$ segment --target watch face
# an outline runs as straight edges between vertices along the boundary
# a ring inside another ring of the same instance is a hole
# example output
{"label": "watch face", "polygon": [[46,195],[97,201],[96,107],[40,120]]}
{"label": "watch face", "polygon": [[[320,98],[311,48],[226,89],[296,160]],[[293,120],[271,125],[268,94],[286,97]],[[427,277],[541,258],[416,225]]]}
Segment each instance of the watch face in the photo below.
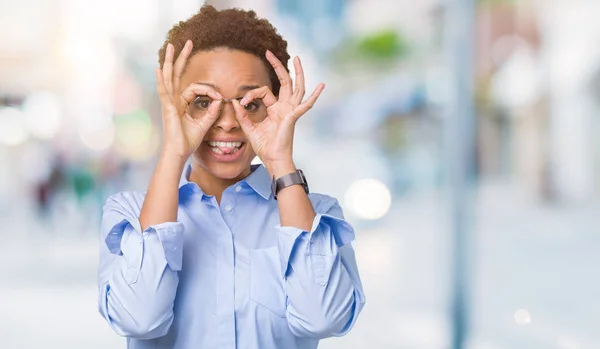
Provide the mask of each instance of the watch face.
{"label": "watch face", "polygon": [[307,181],[305,176],[302,170],[298,169],[297,171],[300,176],[303,183],[304,188],[306,193],[308,194],[309,193],[309,189]]}
{"label": "watch face", "polygon": [[304,174],[302,170],[297,170],[297,171],[301,178],[303,182],[307,184],[307,182]]}

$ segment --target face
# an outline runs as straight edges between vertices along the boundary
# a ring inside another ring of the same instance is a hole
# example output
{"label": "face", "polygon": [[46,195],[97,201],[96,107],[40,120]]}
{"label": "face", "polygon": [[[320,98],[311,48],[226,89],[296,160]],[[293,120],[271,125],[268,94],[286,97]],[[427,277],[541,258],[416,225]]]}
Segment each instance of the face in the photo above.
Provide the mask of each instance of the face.
{"label": "face", "polygon": [[[191,83],[199,83],[211,86],[226,99],[242,98],[249,90],[263,86],[271,86],[267,69],[264,63],[257,56],[242,51],[223,48],[195,53],[189,60],[181,81],[181,86],[183,90]],[[194,162],[211,175],[223,179],[237,179],[242,178],[249,174],[251,161],[256,156],[240,126],[237,120],[231,103],[222,103],[221,114],[205,137],[202,143],[193,155]],[[266,116],[266,109],[259,99],[256,104],[247,107],[255,122],[261,122]],[[193,108],[200,109],[207,107],[206,96],[198,96],[195,101],[190,104],[190,113],[193,114]]]}

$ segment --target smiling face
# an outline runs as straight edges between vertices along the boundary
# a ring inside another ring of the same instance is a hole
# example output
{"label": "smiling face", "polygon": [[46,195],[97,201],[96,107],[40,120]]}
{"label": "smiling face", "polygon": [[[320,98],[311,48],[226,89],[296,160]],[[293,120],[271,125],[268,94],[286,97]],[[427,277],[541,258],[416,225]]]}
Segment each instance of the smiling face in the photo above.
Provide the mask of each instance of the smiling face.
{"label": "smiling face", "polygon": [[[238,50],[219,48],[214,50],[197,52],[189,59],[181,81],[181,86],[183,90],[191,83],[199,83],[211,86],[226,99],[235,99],[243,97],[249,90],[263,86],[271,87],[269,76],[266,66],[257,56]],[[248,142],[236,118],[231,102],[224,102],[222,107],[220,116],[206,135],[202,143],[193,155],[193,159],[207,174],[220,179],[242,179],[250,173],[250,164],[256,155]],[[265,107],[259,100],[256,104],[249,104],[246,108],[254,122],[260,122],[267,116]],[[198,96],[195,101],[190,104],[190,116],[201,115],[210,102],[207,96]]]}

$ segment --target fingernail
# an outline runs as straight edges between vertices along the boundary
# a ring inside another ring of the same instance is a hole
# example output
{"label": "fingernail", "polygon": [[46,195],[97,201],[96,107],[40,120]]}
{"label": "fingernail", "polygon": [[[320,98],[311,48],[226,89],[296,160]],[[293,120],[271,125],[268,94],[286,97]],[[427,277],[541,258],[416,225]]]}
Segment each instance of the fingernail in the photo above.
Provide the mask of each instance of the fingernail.
{"label": "fingernail", "polygon": [[167,53],[171,53],[173,50],[173,46],[170,42],[167,46]]}
{"label": "fingernail", "polygon": [[268,56],[274,56],[274,55],[271,51],[267,49],[266,54]]}

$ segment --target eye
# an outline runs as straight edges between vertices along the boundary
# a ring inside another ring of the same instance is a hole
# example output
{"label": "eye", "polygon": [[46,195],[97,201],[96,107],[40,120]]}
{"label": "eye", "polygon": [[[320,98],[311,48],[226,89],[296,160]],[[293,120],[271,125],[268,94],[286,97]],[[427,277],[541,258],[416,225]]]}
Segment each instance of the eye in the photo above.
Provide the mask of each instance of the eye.
{"label": "eye", "polygon": [[244,106],[244,108],[247,112],[251,113],[255,113],[256,112],[260,109],[260,105],[258,102],[252,101],[250,102]]}
{"label": "eye", "polygon": [[205,96],[197,96],[194,100],[193,104],[195,108],[200,109],[208,109],[212,101],[213,100],[209,97]]}

